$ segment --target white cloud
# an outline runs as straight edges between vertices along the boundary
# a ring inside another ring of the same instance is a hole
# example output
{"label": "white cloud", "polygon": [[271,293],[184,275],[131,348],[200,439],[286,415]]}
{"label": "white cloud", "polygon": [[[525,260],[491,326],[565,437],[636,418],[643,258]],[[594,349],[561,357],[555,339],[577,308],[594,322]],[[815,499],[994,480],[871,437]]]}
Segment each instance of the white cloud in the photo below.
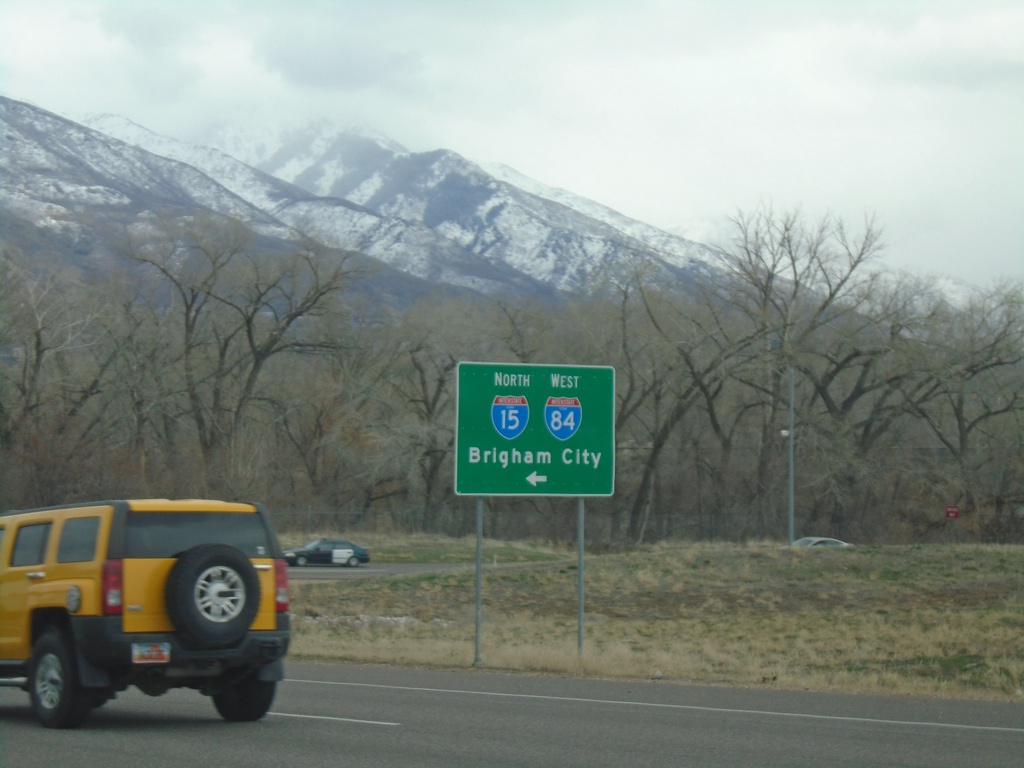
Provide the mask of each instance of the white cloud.
{"label": "white cloud", "polygon": [[0,5],[0,90],[72,118],[103,110],[122,114],[153,129],[182,138],[217,120],[261,124],[321,117],[370,124],[416,151],[448,146],[473,158],[509,164],[542,181],[565,187],[662,226],[714,220],[769,202],[778,210],[801,206],[809,216],[832,211],[854,224],[871,212],[886,226],[892,265],[947,271],[984,282],[998,275],[1024,276],[1024,97],[1024,8],[1012,0],[958,0],[827,3],[802,0],[696,2],[683,0],[577,0],[544,4],[470,0],[300,0],[294,3],[178,0],[7,0]]}

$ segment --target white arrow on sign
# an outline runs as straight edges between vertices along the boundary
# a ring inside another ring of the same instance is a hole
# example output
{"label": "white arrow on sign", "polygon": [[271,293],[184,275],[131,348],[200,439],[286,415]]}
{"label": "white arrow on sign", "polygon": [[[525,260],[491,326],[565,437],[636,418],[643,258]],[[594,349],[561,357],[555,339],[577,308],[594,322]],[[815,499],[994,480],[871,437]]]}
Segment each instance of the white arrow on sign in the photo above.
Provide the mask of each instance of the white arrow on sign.
{"label": "white arrow on sign", "polygon": [[547,482],[548,478],[544,475],[538,475],[536,471],[534,471],[526,478],[532,485],[536,487],[538,483]]}

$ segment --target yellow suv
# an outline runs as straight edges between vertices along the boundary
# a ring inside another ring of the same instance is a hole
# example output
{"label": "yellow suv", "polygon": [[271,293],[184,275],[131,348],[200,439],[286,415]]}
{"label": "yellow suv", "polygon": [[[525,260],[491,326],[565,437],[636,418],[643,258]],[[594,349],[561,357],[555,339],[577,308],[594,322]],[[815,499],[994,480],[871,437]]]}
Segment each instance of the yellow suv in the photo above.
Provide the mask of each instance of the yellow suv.
{"label": "yellow suv", "polygon": [[0,684],[20,686],[30,694],[33,709],[44,727],[77,728],[91,711],[131,685],[154,697],[181,686],[210,695],[218,712],[228,721],[258,720],[270,709],[290,640],[287,568],[276,536],[262,505],[205,500],[116,500],[28,510],[13,510],[0,514]]}

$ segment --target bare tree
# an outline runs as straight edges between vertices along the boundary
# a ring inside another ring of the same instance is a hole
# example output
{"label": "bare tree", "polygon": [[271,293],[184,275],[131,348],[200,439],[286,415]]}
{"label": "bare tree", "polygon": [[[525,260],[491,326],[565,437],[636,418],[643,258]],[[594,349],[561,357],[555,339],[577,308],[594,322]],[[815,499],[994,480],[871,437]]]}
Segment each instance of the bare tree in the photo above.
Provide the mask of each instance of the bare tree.
{"label": "bare tree", "polygon": [[391,453],[380,439],[384,424],[394,413],[385,395],[400,349],[388,329],[377,324],[366,326],[342,324],[331,333],[338,347],[309,359],[301,381],[289,376],[285,366],[280,366],[274,375],[270,395],[284,439],[298,457],[314,496],[347,516],[363,517],[374,503],[398,493],[396,486],[399,476]]}
{"label": "bare tree", "polygon": [[179,346],[188,411],[195,428],[202,454],[208,465],[237,432],[258,395],[258,386],[270,360],[284,353],[309,354],[334,348],[335,342],[324,336],[318,318],[345,312],[340,299],[350,274],[345,265],[346,254],[327,251],[310,242],[297,252],[287,255],[256,251],[252,232],[236,223],[206,219],[162,224],[158,237],[150,236],[128,248],[130,258],[151,268],[169,288],[168,315],[177,317]]}
{"label": "bare tree", "polygon": [[926,376],[924,385],[928,396],[911,401],[915,413],[949,456],[956,471],[936,478],[947,499],[963,504],[966,514],[976,514],[985,506],[997,517],[1005,511],[1014,492],[1004,485],[1005,475],[999,468],[1008,466],[1007,460],[1019,454],[1019,444],[1013,440],[1014,429],[1000,429],[1000,423],[1018,424],[1024,411],[1024,399],[1020,395],[1024,380],[1024,294],[1020,286],[1006,286],[984,293],[975,293],[960,307],[941,301],[927,326],[917,331],[917,363]]}
{"label": "bare tree", "polygon": [[102,409],[94,406],[104,389],[115,354],[113,350],[101,344],[96,337],[94,319],[100,305],[89,296],[71,270],[34,274],[8,258],[5,267],[7,349],[0,370],[0,446],[7,450],[18,476],[10,479],[33,504],[59,500],[80,491],[84,480],[88,486],[90,473],[76,469],[99,460],[108,443]]}

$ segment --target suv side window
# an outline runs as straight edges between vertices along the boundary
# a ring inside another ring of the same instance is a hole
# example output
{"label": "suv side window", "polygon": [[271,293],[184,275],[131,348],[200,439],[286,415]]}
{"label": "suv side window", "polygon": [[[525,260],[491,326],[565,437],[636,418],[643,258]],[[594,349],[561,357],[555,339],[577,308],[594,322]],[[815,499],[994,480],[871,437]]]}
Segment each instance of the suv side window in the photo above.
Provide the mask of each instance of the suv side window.
{"label": "suv side window", "polygon": [[18,528],[15,538],[11,560],[11,567],[36,565],[44,562],[46,548],[52,523],[44,523],[23,525]]}
{"label": "suv side window", "polygon": [[89,562],[94,558],[99,529],[100,517],[87,517],[69,519],[63,524],[58,550],[57,563]]}

